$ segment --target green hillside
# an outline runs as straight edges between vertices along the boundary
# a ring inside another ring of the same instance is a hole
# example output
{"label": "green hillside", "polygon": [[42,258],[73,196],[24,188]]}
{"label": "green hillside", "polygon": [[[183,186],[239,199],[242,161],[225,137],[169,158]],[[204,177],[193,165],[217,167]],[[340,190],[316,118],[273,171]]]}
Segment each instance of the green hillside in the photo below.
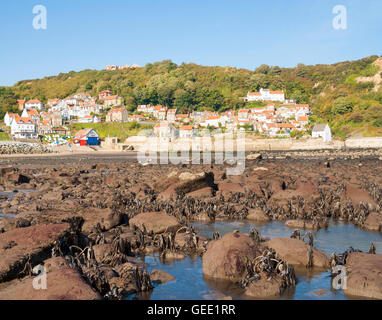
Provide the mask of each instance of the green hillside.
{"label": "green hillside", "polygon": [[[80,72],[71,72],[41,79],[20,81],[11,87],[0,87],[0,119],[7,110],[16,110],[18,98],[37,98],[44,102],[51,98],[62,98],[83,90],[94,96],[104,89],[109,89],[123,97],[126,104],[130,110],[134,110],[138,104],[159,104],[177,107],[182,112],[205,109],[223,111],[230,108],[237,109],[244,106],[242,98],[250,91],[256,91],[262,87],[274,90],[285,89],[287,99],[296,99],[298,103],[310,103],[315,114],[312,118],[312,122],[329,122],[336,136],[359,135],[369,136],[382,135],[382,84],[378,84],[382,71],[382,59],[375,55],[360,60],[343,62],[330,65],[319,65],[309,66],[300,64],[295,68],[280,68],[276,66],[262,65],[253,71],[228,67],[214,67],[202,66],[191,63],[178,65],[168,60],[147,65],[141,68],[116,71],[85,70]],[[362,82],[357,81],[358,77],[370,77],[370,82],[367,78]]]}

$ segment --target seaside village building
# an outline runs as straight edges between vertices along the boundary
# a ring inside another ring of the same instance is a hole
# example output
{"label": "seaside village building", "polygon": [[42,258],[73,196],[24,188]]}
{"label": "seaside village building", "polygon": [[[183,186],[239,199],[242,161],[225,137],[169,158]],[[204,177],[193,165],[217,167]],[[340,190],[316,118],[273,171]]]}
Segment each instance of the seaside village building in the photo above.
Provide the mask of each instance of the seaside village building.
{"label": "seaside village building", "polygon": [[50,121],[46,120],[42,120],[38,122],[37,125],[38,134],[41,135],[45,135],[52,134],[52,126]]}
{"label": "seaside village building", "polygon": [[127,122],[128,120],[128,113],[127,109],[123,108],[118,108],[116,109],[111,109],[106,116],[106,122]]}
{"label": "seaside village building", "polygon": [[19,115],[15,113],[9,113],[7,112],[4,117],[4,124],[8,127],[12,126],[11,125],[12,120],[17,117],[19,117]]}
{"label": "seaside village building", "polygon": [[154,107],[150,105],[138,105],[137,110],[138,112],[148,114],[152,114],[154,111]]}
{"label": "seaside village building", "polygon": [[177,109],[169,109],[167,113],[167,121],[171,123],[175,122],[176,121],[176,117]]}
{"label": "seaside village building", "polygon": [[99,100],[103,100],[107,97],[111,96],[112,92],[109,90],[104,90],[100,92],[99,93]]}
{"label": "seaside village building", "polygon": [[11,125],[11,134],[13,138],[18,139],[36,139],[38,138],[38,134],[36,129],[36,125],[32,118],[20,117],[16,117],[12,120]]}
{"label": "seaside village building", "polygon": [[18,104],[18,107],[19,111],[23,111],[25,108],[25,100],[17,100]]}
{"label": "seaside village building", "polygon": [[[15,122],[13,132],[20,132],[22,126],[26,131],[27,125],[35,125],[34,130],[29,126],[30,134],[24,134],[25,137],[34,136],[35,132],[41,135],[48,134],[54,134],[68,121],[82,123],[94,123],[101,122],[100,114],[104,111],[104,107],[112,107],[106,115],[106,122],[130,122],[135,121],[142,122],[152,118],[157,124],[154,128],[155,136],[168,137],[177,136],[172,134],[174,127],[179,128],[179,137],[193,137],[194,129],[201,128],[225,128],[226,132],[251,131],[270,136],[287,136],[294,132],[306,132],[309,128],[309,117],[313,112],[308,104],[297,104],[285,99],[284,91],[273,91],[263,88],[258,92],[248,92],[245,101],[268,101],[268,105],[256,107],[248,107],[238,110],[227,110],[221,113],[206,110],[202,111],[194,111],[189,114],[178,114],[176,108],[170,108],[166,106],[138,105],[137,110],[138,114],[129,114],[128,110],[122,104],[122,98],[117,95],[113,95],[111,90],[101,90],[96,98],[86,93],[80,92],[62,99],[57,98],[49,99],[46,105],[48,109],[42,112],[38,112],[45,106],[38,100],[17,100],[22,115],[6,113],[4,120],[6,126],[11,127],[13,122],[19,118],[31,119],[32,123],[20,121]],[[329,127],[318,128],[312,132],[312,137],[321,137],[326,141],[331,141],[331,133]]]}
{"label": "seaside village building", "polygon": [[40,116],[36,109],[24,109],[21,115],[22,118],[30,118],[32,119],[34,123],[36,123],[40,120]]}
{"label": "seaside village building", "polygon": [[80,144],[80,146],[85,146],[89,145],[91,146],[95,146],[99,144],[99,135],[94,129],[91,128],[87,129],[79,130],[75,135],[72,141],[76,144]]}
{"label": "seaside village building", "polygon": [[330,142],[332,141],[332,137],[331,130],[328,124],[316,124],[313,128],[312,133],[312,137],[315,138],[322,138],[324,142]]}
{"label": "seaside village building", "polygon": [[28,109],[35,109],[39,110],[43,109],[44,106],[41,101],[37,100],[30,100],[26,102],[25,103],[25,108]]}
{"label": "seaside village building", "polygon": [[103,101],[104,101],[104,106],[106,107],[113,106],[117,106],[122,105],[122,98],[117,95],[109,95],[111,96],[106,96]]}
{"label": "seaside village building", "polygon": [[123,66],[115,65],[107,65],[105,68],[105,70],[110,71],[120,70],[131,69],[139,68],[139,65],[135,64],[134,64],[130,66],[128,65]]}
{"label": "seaside village building", "polygon": [[154,134],[156,137],[165,138],[170,138],[174,137],[175,133],[174,127],[171,124],[167,123],[159,123],[155,125],[154,130]]}
{"label": "seaside village building", "polygon": [[94,115],[95,116],[91,115],[88,115],[84,116],[78,119],[78,123],[100,123],[101,121],[101,119]]}
{"label": "seaside village building", "polygon": [[25,109],[33,109],[42,110],[44,107],[43,103],[39,100],[35,99],[36,100],[27,100],[29,101],[23,100],[18,100],[18,105],[19,111],[23,111]]}
{"label": "seaside village building", "polygon": [[140,122],[145,120],[145,118],[141,115],[132,114],[128,116],[128,122],[135,122],[133,121]]}
{"label": "seaside village building", "polygon": [[179,129],[179,137],[182,138],[192,138],[193,134],[193,126],[191,125],[186,125],[184,126],[180,126]]}
{"label": "seaside village building", "polygon": [[61,101],[60,99],[56,98],[54,99],[48,99],[47,104],[48,107],[52,108],[57,106]]}
{"label": "seaside village building", "polygon": [[262,88],[261,87],[260,92],[248,92],[247,97],[244,99],[249,102],[252,101],[277,101],[284,102],[285,98],[284,91],[272,91],[268,89],[264,89]]}

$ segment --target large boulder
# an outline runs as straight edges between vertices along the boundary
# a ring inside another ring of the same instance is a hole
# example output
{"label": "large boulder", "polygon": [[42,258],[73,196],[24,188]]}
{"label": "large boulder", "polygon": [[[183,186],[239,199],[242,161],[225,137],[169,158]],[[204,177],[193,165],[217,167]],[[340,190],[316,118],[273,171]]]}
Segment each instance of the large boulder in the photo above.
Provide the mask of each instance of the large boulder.
{"label": "large boulder", "polygon": [[142,213],[137,215],[131,219],[129,221],[130,226],[136,226],[143,232],[145,227],[147,232],[161,233],[174,230],[176,231],[180,226],[180,225],[176,218],[161,212],[148,212]]}
{"label": "large boulder", "polygon": [[100,225],[103,230],[109,230],[114,227],[121,223],[122,218],[121,214],[113,211],[112,209],[108,208],[103,209],[99,208],[91,207],[84,210],[78,214],[83,217],[85,221],[81,230],[85,233],[89,233],[93,232],[98,224]]}
{"label": "large boulder", "polygon": [[160,179],[154,186],[155,189],[160,192],[159,195],[159,199],[163,200],[167,200],[171,198],[175,198],[179,194],[185,194],[193,192],[202,189],[207,188],[211,188],[216,189],[214,182],[214,174],[211,172],[205,172],[197,173],[183,172],[179,174],[175,172],[171,172],[165,179]]}
{"label": "large boulder", "polygon": [[382,255],[378,254],[370,254],[358,252],[353,252],[348,255],[346,262],[347,279],[346,286],[343,290],[346,295],[376,299],[382,299]]}
{"label": "large boulder", "polygon": [[120,213],[116,212],[109,208],[105,208],[89,207],[76,211],[71,203],[63,200],[62,203],[56,205],[57,209],[49,209],[41,211],[26,211],[19,214],[14,218],[0,221],[0,229],[7,231],[17,228],[37,224],[62,223],[74,217],[81,217],[85,220],[82,229],[84,233],[89,234],[95,231],[98,223],[102,229],[106,231],[120,224],[122,220],[122,216]]}
{"label": "large boulder", "polygon": [[69,224],[65,223],[63,224],[45,224],[16,229],[0,234],[0,282],[10,280],[16,277],[20,271],[22,271],[29,257],[31,258],[31,262],[36,264],[41,262],[51,254],[50,249],[54,241],[65,235],[65,234],[69,229]]}
{"label": "large boulder", "polygon": [[52,202],[57,202],[62,201],[63,197],[63,193],[60,191],[53,191],[51,192],[50,192],[43,194],[42,199],[43,201]]}
{"label": "large boulder", "polygon": [[230,194],[237,193],[244,193],[245,191],[244,187],[239,183],[237,182],[222,182],[218,184],[218,190],[217,195],[221,195],[226,196]]}
{"label": "large boulder", "polygon": [[254,221],[257,222],[269,222],[270,220],[268,216],[262,210],[258,208],[259,209],[252,209],[248,210],[248,214],[246,218],[248,220]]}
{"label": "large boulder", "polygon": [[21,174],[17,172],[11,172],[7,171],[1,178],[1,182],[5,185],[17,185],[26,183],[26,184],[30,182],[31,178],[28,177],[28,176]]}
{"label": "large boulder", "polygon": [[210,187],[206,187],[186,194],[186,196],[194,198],[202,199],[207,198],[212,198],[213,196],[213,189]]}
{"label": "large boulder", "polygon": [[279,297],[282,291],[281,289],[282,285],[282,282],[280,278],[276,277],[275,277],[268,279],[264,276],[258,280],[250,283],[246,289],[244,294],[252,298],[259,298],[257,299],[266,298],[274,298]]}
{"label": "large boulder", "polygon": [[318,222],[316,223],[310,220],[287,220],[285,223],[286,226],[290,228],[306,229],[317,230],[323,228],[327,228],[328,226],[328,222],[327,220]]}
{"label": "large boulder", "polygon": [[3,284],[0,288],[0,300],[100,300],[101,296],[85,282],[79,273],[74,269],[70,268],[62,257],[56,257],[45,261],[44,264],[46,275],[46,289],[35,289],[33,285],[34,278],[29,276],[24,278],[21,280],[16,280]]}
{"label": "large boulder", "polygon": [[237,233],[228,233],[221,238],[221,239],[210,242],[207,246],[207,250],[204,254],[202,259],[203,263],[203,272],[205,276],[216,279],[229,280],[235,282],[242,278],[246,271],[246,264],[248,260],[253,260],[260,252],[252,239],[248,235]]}
{"label": "large boulder", "polygon": [[175,277],[168,273],[162,270],[153,270],[150,275],[151,280],[159,284],[163,284],[167,282],[175,280]]}
{"label": "large boulder", "polygon": [[[299,266],[307,266],[309,262],[309,245],[303,241],[298,239],[290,238],[273,238],[273,239],[266,241],[264,245],[275,250],[277,252],[281,259],[293,265]],[[313,267],[323,268],[327,269],[329,266],[330,256],[326,253],[317,249],[313,248]]]}
{"label": "large boulder", "polygon": [[375,207],[376,204],[374,200],[369,194],[367,191],[361,189],[356,186],[352,185],[347,185],[346,188],[346,196],[350,198],[355,206],[360,204],[360,202],[368,203],[374,207]]}
{"label": "large boulder", "polygon": [[371,212],[366,219],[364,223],[364,227],[369,230],[375,231],[379,231],[381,230],[382,222],[382,215],[377,212]]}

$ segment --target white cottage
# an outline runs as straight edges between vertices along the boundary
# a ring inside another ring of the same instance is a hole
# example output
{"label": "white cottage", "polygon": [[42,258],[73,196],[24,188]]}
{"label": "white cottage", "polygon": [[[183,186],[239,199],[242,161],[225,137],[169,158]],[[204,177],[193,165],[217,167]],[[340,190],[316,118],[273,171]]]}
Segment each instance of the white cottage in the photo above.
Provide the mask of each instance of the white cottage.
{"label": "white cottage", "polygon": [[9,113],[7,112],[4,117],[4,122],[7,127],[10,127],[13,119],[17,117],[19,117],[19,115],[15,113]]}
{"label": "white cottage", "polygon": [[38,134],[36,128],[36,126],[32,118],[28,118],[18,117],[12,121],[11,126],[11,134],[14,138],[19,139],[36,139],[38,138]]}
{"label": "white cottage", "polygon": [[284,91],[280,90],[281,91],[272,91],[268,89],[264,89],[262,88],[261,87],[260,92],[248,92],[247,97],[244,99],[247,101],[277,101],[284,102],[285,98]]}
{"label": "white cottage", "polygon": [[321,137],[322,138],[324,142],[328,142],[332,141],[332,137],[331,130],[328,124],[316,124],[313,128],[312,132],[312,136],[313,138],[317,138]]}

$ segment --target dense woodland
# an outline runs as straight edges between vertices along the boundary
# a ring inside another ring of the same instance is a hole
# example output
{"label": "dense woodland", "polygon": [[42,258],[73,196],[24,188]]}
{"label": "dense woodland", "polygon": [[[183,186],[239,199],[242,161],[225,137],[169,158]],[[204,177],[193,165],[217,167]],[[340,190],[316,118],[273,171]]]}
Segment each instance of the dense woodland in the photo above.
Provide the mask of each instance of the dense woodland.
{"label": "dense woodland", "polygon": [[77,92],[87,92],[94,96],[104,89],[108,89],[124,98],[125,105],[132,111],[140,104],[158,104],[178,108],[180,113],[206,109],[218,111],[243,108],[245,104],[242,98],[250,91],[258,91],[261,87],[275,90],[284,89],[287,99],[296,99],[298,103],[308,103],[312,105],[314,114],[311,118],[312,122],[329,122],[335,134],[339,137],[362,134],[366,136],[382,135],[382,88],[376,91],[374,82],[359,83],[356,79],[361,76],[373,76],[382,70],[373,63],[379,57],[375,55],[360,60],[343,62],[330,65],[317,65],[311,66],[300,64],[293,68],[281,68],[277,66],[260,65],[254,71],[229,67],[213,67],[197,65],[192,63],[178,65],[169,60],[149,64],[141,68],[115,71],[86,70],[79,72],[71,72],[41,79],[20,81],[11,87],[0,87],[0,120],[7,111],[17,111],[17,99],[38,99],[45,103],[50,98],[64,98]]}

